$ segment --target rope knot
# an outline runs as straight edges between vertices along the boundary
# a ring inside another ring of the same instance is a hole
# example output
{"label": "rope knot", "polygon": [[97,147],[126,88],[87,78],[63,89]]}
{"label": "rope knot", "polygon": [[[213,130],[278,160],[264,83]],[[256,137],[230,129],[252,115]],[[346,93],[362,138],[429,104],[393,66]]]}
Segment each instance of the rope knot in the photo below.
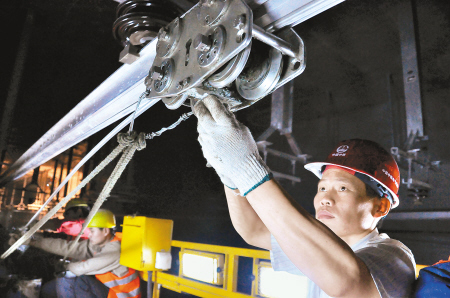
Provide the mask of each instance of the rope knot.
{"label": "rope knot", "polygon": [[139,151],[144,149],[145,147],[146,149],[146,137],[145,133],[141,132],[138,136],[136,140],[137,144],[137,150]]}
{"label": "rope knot", "polygon": [[119,133],[117,137],[118,143],[125,146],[130,146],[134,144],[136,145],[136,149],[140,151],[141,150],[145,148],[146,148],[145,133],[138,133],[134,131],[130,132],[132,133]]}
{"label": "rope knot", "polygon": [[137,133],[134,131],[130,132],[132,133],[119,133],[117,136],[117,140],[119,144],[126,146],[130,146],[135,140],[137,136]]}

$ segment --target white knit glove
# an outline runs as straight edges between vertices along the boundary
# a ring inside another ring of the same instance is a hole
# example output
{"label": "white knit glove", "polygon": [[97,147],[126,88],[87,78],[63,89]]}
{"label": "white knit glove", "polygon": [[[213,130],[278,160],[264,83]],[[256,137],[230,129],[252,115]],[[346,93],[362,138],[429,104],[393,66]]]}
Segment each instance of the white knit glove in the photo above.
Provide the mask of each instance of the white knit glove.
{"label": "white knit glove", "polygon": [[[222,183],[229,188],[233,190],[236,190],[237,188],[233,181],[227,176],[226,175],[221,173],[216,171]],[[207,165],[207,166],[209,165],[210,166],[209,162]]]}
{"label": "white knit glove", "polygon": [[232,181],[244,196],[263,183],[271,179],[272,175],[260,156],[255,142],[248,128],[237,120],[232,112],[231,112],[221,103],[217,97],[209,95],[193,107],[193,110],[198,119],[198,123],[199,141],[201,145],[204,156],[208,162],[216,171],[224,184],[231,188],[228,181]]}

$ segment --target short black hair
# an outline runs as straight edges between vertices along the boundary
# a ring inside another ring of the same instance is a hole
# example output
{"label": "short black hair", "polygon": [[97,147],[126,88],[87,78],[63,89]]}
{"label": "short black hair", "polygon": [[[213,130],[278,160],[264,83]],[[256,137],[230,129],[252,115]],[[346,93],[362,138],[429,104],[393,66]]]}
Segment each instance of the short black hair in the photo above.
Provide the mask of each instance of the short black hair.
{"label": "short black hair", "polygon": [[[110,230],[110,234],[114,237],[116,232],[117,232],[117,228],[115,227],[111,228],[107,228]],[[105,228],[98,228],[101,229],[107,229]]]}
{"label": "short black hair", "polygon": [[375,198],[382,198],[374,189],[366,184],[365,183],[366,191],[366,195],[371,198],[377,197]]}

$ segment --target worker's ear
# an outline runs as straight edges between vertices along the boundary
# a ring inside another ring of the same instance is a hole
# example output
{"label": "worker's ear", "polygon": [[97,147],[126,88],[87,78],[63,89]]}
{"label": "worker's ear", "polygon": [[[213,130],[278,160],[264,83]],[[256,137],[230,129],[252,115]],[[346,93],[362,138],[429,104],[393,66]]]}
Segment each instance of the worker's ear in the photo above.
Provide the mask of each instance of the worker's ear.
{"label": "worker's ear", "polygon": [[375,211],[374,216],[375,218],[379,218],[383,217],[387,215],[390,209],[391,204],[389,200],[387,198],[383,197],[378,199],[378,204],[375,205]]}
{"label": "worker's ear", "polygon": [[107,234],[110,234],[110,229],[108,228],[104,228],[103,227],[102,232],[105,237],[109,235]]}

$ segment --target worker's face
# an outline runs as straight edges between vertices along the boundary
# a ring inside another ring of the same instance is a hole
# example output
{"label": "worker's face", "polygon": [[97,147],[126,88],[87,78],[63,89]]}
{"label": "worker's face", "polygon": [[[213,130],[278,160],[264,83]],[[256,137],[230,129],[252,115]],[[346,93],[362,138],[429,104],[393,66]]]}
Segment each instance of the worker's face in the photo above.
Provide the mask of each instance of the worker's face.
{"label": "worker's face", "polygon": [[92,244],[97,245],[103,246],[104,245],[110,240],[110,232],[108,228],[89,228],[90,232],[89,239],[90,240]]}
{"label": "worker's face", "polygon": [[378,219],[374,218],[377,208],[377,198],[369,198],[366,194],[366,186],[360,179],[343,170],[334,168],[326,170],[318,184],[318,188],[317,193],[314,199],[314,205],[316,212],[316,218],[327,226],[336,234],[349,244],[348,240],[364,234],[372,230],[375,226]]}

